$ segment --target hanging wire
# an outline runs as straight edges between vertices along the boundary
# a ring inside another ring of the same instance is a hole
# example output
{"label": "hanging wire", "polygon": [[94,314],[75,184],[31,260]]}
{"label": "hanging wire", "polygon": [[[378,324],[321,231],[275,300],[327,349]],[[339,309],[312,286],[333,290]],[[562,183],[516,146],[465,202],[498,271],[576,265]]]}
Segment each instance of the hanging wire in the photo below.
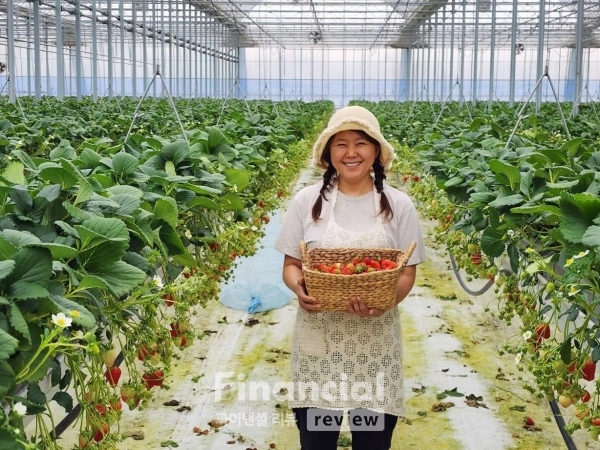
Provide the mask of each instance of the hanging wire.
{"label": "hanging wire", "polygon": [[7,77],[6,81],[3,86],[0,90],[0,95],[1,95],[7,85],[8,87],[12,89],[15,96],[15,99],[19,108],[24,121],[27,122],[27,118],[25,114],[19,99],[19,97],[12,81],[10,73],[7,73]]}
{"label": "hanging wire", "polygon": [[169,105],[170,105],[175,115],[179,125],[182,132],[183,137],[189,146],[189,141],[175,105],[167,87],[165,81],[160,72],[160,65],[157,64],[155,73],[151,81],[147,87],[134,112],[133,118],[131,124],[124,141],[125,145],[128,141],[133,129],[135,123],[139,116],[139,112],[140,108],[148,93],[151,87],[158,77],[160,79],[163,86],[163,92],[165,92],[167,96]]}

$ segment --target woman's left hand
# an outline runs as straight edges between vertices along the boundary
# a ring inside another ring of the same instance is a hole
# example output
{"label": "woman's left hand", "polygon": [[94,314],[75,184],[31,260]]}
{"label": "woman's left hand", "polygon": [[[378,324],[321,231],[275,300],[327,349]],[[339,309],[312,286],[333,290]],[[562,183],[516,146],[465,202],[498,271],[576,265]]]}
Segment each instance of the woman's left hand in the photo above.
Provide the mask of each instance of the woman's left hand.
{"label": "woman's left hand", "polygon": [[347,307],[347,312],[354,314],[360,317],[376,317],[384,313],[381,310],[368,308],[360,297],[356,296],[352,297],[346,301]]}

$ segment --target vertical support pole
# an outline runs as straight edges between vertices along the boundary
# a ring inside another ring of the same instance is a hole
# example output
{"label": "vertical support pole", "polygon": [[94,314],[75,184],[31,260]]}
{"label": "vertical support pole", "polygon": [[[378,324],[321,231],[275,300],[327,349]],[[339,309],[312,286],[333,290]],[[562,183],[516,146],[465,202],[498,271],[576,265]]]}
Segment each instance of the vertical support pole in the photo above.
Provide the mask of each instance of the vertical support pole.
{"label": "vertical support pole", "polygon": [[161,46],[161,72],[164,78],[166,74],[166,42],[165,25],[164,27],[165,21],[165,7],[164,0],[160,0],[160,9],[161,7],[160,16],[160,24]]}
{"label": "vertical support pole", "polygon": [[435,101],[437,97],[437,79],[438,45],[437,46],[438,39],[438,14],[439,10],[436,10],[435,15],[434,41],[434,54],[433,58],[434,62],[433,75],[433,89],[432,100]]}
{"label": "vertical support pole", "polygon": [[[64,79],[65,77],[64,68],[63,37],[62,28],[61,7],[60,0],[55,0],[55,15],[56,43],[56,54],[57,76],[57,96],[58,100],[64,100],[65,90]],[[11,50],[14,54],[14,42],[12,45],[9,38],[9,68],[10,66],[10,56]],[[11,32],[11,26],[9,22],[8,29],[9,37]],[[8,4],[11,4],[13,0],[9,0]]]}
{"label": "vertical support pole", "polygon": [[187,34],[188,38],[188,83],[189,98],[194,96],[194,91],[192,86],[194,82],[194,79],[192,75],[193,63],[193,54],[192,45],[193,41],[192,32],[192,24],[194,23],[192,19],[192,7],[191,3],[188,3],[188,12],[187,16],[188,26],[188,30]]}
{"label": "vertical support pole", "polygon": [[[8,0],[7,5],[7,46],[8,50],[7,73],[14,87],[16,82],[16,71],[15,42],[14,29],[15,31],[14,22],[14,0]],[[10,102],[12,103],[16,102],[16,97],[14,89],[8,89],[8,97]],[[60,22],[60,14],[58,11],[57,16],[57,21]],[[56,0],[58,9],[60,6],[60,0]]]}
{"label": "vertical support pole", "polygon": [[[107,65],[108,87],[108,98],[111,99],[113,98],[113,70],[114,64],[112,34],[112,0],[107,0]],[[56,0],[57,4],[59,4],[61,0]]]}
{"label": "vertical support pole", "polygon": [[518,0],[513,0],[512,20],[511,43],[511,51],[510,70],[509,93],[509,105],[511,108],[514,106],[515,94],[515,86],[516,64],[516,42],[517,26],[518,4]]}
{"label": "vertical support pole", "polygon": [[120,33],[120,41],[121,71],[121,98],[125,98],[125,44],[124,21],[124,0],[119,0],[119,11]]}
{"label": "vertical support pole", "polygon": [[579,104],[582,91],[583,73],[582,75],[583,57],[583,29],[584,7],[584,0],[578,0],[577,5],[577,30],[575,52],[576,59],[575,66],[576,64],[575,79],[575,86],[572,117],[573,116],[577,115],[579,111]]}
{"label": "vertical support pole", "polygon": [[478,58],[479,46],[478,48],[479,40],[479,29],[480,3],[478,0],[475,4],[475,25],[474,40],[473,61],[472,102],[475,107],[477,102],[478,92]]}
{"label": "vertical support pole", "polygon": [[35,88],[35,96],[36,100],[41,100],[41,43],[40,28],[39,6],[39,2],[35,1],[33,2],[34,38],[34,66]]}
{"label": "vertical support pole", "polygon": [[455,17],[456,11],[455,4],[455,0],[452,0],[452,10],[451,31],[450,54],[449,90],[450,96],[450,102],[452,99],[452,88],[454,84],[454,46],[455,24]]}
{"label": "vertical support pole", "polygon": [[[342,81],[341,79],[342,87],[342,94],[341,105],[345,105],[346,83],[346,51],[345,46],[342,50]],[[300,72],[301,70],[301,64],[300,66]]]}
{"label": "vertical support pole", "polygon": [[410,96],[410,100],[416,99],[416,95],[418,83],[419,58],[419,50],[417,45],[413,45],[411,52],[412,53],[411,62],[411,83]]}
{"label": "vertical support pole", "polygon": [[131,1],[132,15],[131,42],[132,68],[132,97],[135,98],[137,97],[137,50],[136,46],[137,42],[137,0]]}
{"label": "vertical support pole", "polygon": [[98,51],[97,44],[97,16],[96,3],[94,0],[91,4],[92,10],[92,23],[91,25],[92,39],[92,96],[94,101],[97,101],[98,97]]}
{"label": "vertical support pole", "polygon": [[204,34],[204,14],[200,11],[200,22],[196,25],[200,27],[200,52],[201,50],[200,57],[200,97],[204,97],[204,68],[206,65],[206,53],[203,49],[204,42],[203,38]]}
{"label": "vertical support pole", "polygon": [[[171,94],[176,94],[173,85],[174,80],[173,73],[173,20],[174,16],[173,7],[173,0],[168,0],[168,21],[169,25],[168,29],[169,43],[169,60],[168,64],[169,82],[169,90]],[[164,19],[162,23],[164,26]]]}
{"label": "vertical support pole", "polygon": [[219,98],[218,83],[218,64],[217,45],[218,23],[214,18],[212,27],[213,47],[213,94],[214,98]]}
{"label": "vertical support pole", "polygon": [[417,98],[419,98],[422,92],[424,87],[425,73],[425,42],[423,38],[424,32],[421,35],[421,63],[420,78],[420,82],[417,87],[418,91],[417,94]]}
{"label": "vertical support pole", "polygon": [[28,96],[32,96],[32,80],[31,76],[32,72],[31,67],[31,63],[33,59],[31,48],[31,18],[33,14],[31,6],[30,4],[29,8],[27,20],[27,78],[27,88]]}
{"label": "vertical support pole", "polygon": [[180,88],[180,82],[181,78],[180,69],[180,30],[179,28],[182,21],[179,15],[178,1],[176,0],[174,3],[174,7],[175,9],[170,18],[170,23],[175,21],[174,31],[171,35],[171,40],[174,41],[174,45],[173,49],[175,57],[175,97],[181,97]]}
{"label": "vertical support pole", "polygon": [[299,66],[300,66],[300,89],[299,87],[300,95],[300,99],[304,98],[303,97],[303,73],[302,69],[303,55],[303,50],[301,46],[300,48],[300,60],[301,62]]}
{"label": "vertical support pole", "polygon": [[[466,0],[462,0],[462,28],[461,39],[460,72],[460,87],[464,93],[465,85],[464,81],[465,69],[465,57],[466,51],[465,47],[466,31]],[[463,102],[463,96],[459,96],[459,102],[462,106]]]}
{"label": "vertical support pole", "polygon": [[445,85],[444,80],[446,72],[445,68],[446,58],[445,48],[446,40],[446,3],[443,7],[442,30],[442,61],[441,66],[440,89],[440,99],[445,99]]}
{"label": "vertical support pole", "polygon": [[[496,24],[496,0],[492,0],[492,14],[491,18],[492,22],[491,25],[490,50],[490,67],[489,80],[488,103],[488,108],[492,108],[491,107],[493,100],[494,85],[495,59],[495,46]],[[513,51],[514,53],[514,46]]]}
{"label": "vertical support pole", "polygon": [[387,100],[387,52],[388,54],[387,48],[384,47],[382,50],[384,53],[383,58],[384,62],[383,67],[383,88],[384,100]]}
{"label": "vertical support pole", "polygon": [[147,0],[142,0],[142,62],[143,84],[143,91],[145,92],[148,86],[148,73],[147,69],[148,65],[148,60],[147,37]]}
{"label": "vertical support pole", "polygon": [[[151,1],[152,9],[152,31],[153,29],[152,38],[152,67],[155,71],[159,64],[157,59],[158,55],[158,37],[156,17],[156,12],[157,4],[154,0],[152,3]],[[153,91],[153,98],[157,98],[157,83],[152,83]],[[163,38],[161,29],[161,40]],[[146,0],[143,1],[146,2]],[[161,6],[162,9],[162,3]]]}
{"label": "vertical support pole", "polygon": [[209,26],[208,22],[209,18],[205,13],[203,16],[203,29],[204,37],[203,42],[205,51],[204,52],[204,71],[203,69],[204,75],[204,96],[209,98],[208,81],[209,58],[208,51],[209,45],[208,26]]}
{"label": "vertical support pole", "polygon": [[198,98],[199,94],[199,55],[200,49],[198,43],[199,36],[198,31],[199,27],[198,8],[194,7],[194,32],[195,36],[194,39],[195,46],[194,59],[194,80],[195,88],[194,97]]}
{"label": "vertical support pole", "polygon": [[367,56],[367,51],[364,47],[362,50],[362,99],[366,100],[366,78]]}
{"label": "vertical support pole", "polygon": [[279,65],[278,69],[279,73],[279,101],[283,101],[283,93],[282,72],[282,49],[280,46],[278,49],[278,59]]}
{"label": "vertical support pole", "polygon": [[46,65],[45,69],[46,87],[46,94],[47,96],[51,95],[52,89],[50,79],[50,73],[49,50],[49,24],[46,20],[44,23],[45,37],[45,59]]}
{"label": "vertical support pole", "polygon": [[185,98],[187,97],[187,73],[186,42],[186,11],[187,1],[183,1],[182,6],[182,17],[180,21],[178,18],[178,27],[181,22],[182,32],[182,57],[181,55],[182,63],[182,97]]}
{"label": "vertical support pole", "polygon": [[[76,42],[76,49],[75,47],[76,54],[75,58],[76,72],[76,90],[77,100],[80,101],[82,97],[82,63],[81,40],[81,21],[80,0],[75,0],[75,20]],[[38,2],[34,2],[35,5]]]}
{"label": "vertical support pole", "polygon": [[428,97],[429,96],[430,88],[430,77],[431,55],[431,17],[428,22],[427,45],[427,73],[426,77],[427,81],[426,87]]}
{"label": "vertical support pole", "polygon": [[406,101],[410,101],[411,97],[410,95],[411,91],[411,87],[412,81],[411,77],[412,71],[411,67],[412,65],[412,47],[409,46],[406,50],[406,56],[405,75],[404,73],[405,79]]}
{"label": "vertical support pole", "polygon": [[[545,24],[545,0],[540,0],[539,11],[539,18],[538,25],[539,29],[538,40],[537,68],[537,73],[536,80],[538,80],[543,76],[544,72],[544,46]],[[540,88],[536,90],[536,112],[539,112],[541,104],[543,91],[540,86]]]}

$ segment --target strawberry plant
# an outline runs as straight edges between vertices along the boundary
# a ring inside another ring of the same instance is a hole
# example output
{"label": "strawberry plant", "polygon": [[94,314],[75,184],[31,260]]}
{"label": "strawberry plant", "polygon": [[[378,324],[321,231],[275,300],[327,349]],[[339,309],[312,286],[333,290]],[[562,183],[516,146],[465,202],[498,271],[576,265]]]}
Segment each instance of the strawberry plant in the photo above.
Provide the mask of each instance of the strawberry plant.
{"label": "strawberry plant", "polygon": [[[332,103],[301,104],[290,114],[274,114],[271,102],[256,104],[256,114],[248,115],[242,102],[224,126],[216,126],[210,118],[218,117],[222,102],[206,100],[191,108],[184,102],[182,118],[187,125],[196,127],[183,140],[166,102],[149,101],[147,106],[156,108],[137,123],[127,142],[123,139],[131,121],[118,112],[116,103],[104,102],[105,110],[95,112],[86,99],[81,104],[69,101],[55,103],[56,116],[41,103],[30,103],[32,123],[17,123],[7,119],[2,126],[7,139],[0,139],[1,210],[0,233],[0,316],[6,319],[0,322],[0,396],[7,404],[9,413],[0,416],[0,447],[11,446],[23,436],[24,416],[35,416],[38,433],[29,439],[45,448],[61,448],[42,419],[52,413],[45,405],[54,400],[69,412],[77,401],[82,405],[81,437],[84,447],[93,441],[109,445],[116,439],[110,428],[119,419],[124,401],[130,409],[148,407],[152,387],[168,387],[167,377],[174,348],[184,348],[193,342],[194,332],[188,322],[195,305],[203,305],[218,295],[220,278],[228,278],[238,258],[254,253],[267,212],[278,205],[290,182],[302,166],[310,149],[300,139],[331,111]],[[48,399],[39,384],[47,376],[58,392]],[[114,364],[120,351],[130,379],[122,379],[123,370]],[[136,102],[123,100],[122,107],[132,113]],[[26,398],[16,390],[27,384]],[[163,325],[177,323],[172,331]]]}
{"label": "strawberry plant", "polygon": [[[568,124],[580,137],[570,138],[557,120],[555,111],[545,108],[539,113],[532,112],[512,137],[510,130],[514,124],[514,112],[500,104],[495,104],[491,113],[480,111],[474,120],[465,118],[465,114],[451,109],[437,124],[417,119],[400,123],[396,119],[398,106],[382,103],[371,107],[400,144],[397,149],[401,155],[394,164],[399,175],[420,173],[419,182],[407,185],[424,215],[435,222],[435,239],[453,254],[460,268],[467,273],[467,280],[493,277],[498,298],[497,307],[490,307],[490,312],[509,323],[517,316],[522,326],[522,335],[505,345],[503,351],[515,354],[518,369],[530,371],[534,378],[524,386],[534,394],[551,399],[556,398],[565,409],[578,402],[588,404],[591,417],[597,417],[600,393],[597,389],[584,389],[580,383],[595,380],[595,366],[600,357],[600,336],[597,332],[598,316],[593,302],[600,292],[599,224],[600,208],[597,179],[600,172],[597,126],[584,125],[587,119],[580,117]],[[586,408],[579,406],[574,421],[566,428],[570,433],[586,425],[589,418]],[[597,436],[597,430],[592,427],[590,433]]]}

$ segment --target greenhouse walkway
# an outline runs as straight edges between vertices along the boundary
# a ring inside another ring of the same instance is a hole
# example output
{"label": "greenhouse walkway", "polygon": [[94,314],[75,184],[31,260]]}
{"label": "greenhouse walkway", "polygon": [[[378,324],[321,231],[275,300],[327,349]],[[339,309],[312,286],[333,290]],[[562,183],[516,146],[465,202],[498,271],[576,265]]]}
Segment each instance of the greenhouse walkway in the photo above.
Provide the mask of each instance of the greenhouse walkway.
{"label": "greenhouse walkway", "polygon": [[[533,398],[522,386],[527,374],[518,370],[512,354],[500,356],[498,351],[509,338],[520,338],[518,323],[508,327],[484,309],[495,309],[493,289],[481,297],[470,297],[463,293],[452,273],[447,256],[427,235],[433,224],[423,221],[423,234],[426,238],[428,261],[419,267],[417,283],[411,294],[401,305],[404,347],[405,388],[407,401],[407,419],[397,422],[392,449],[496,450],[511,449],[545,450],[566,448],[546,401]],[[285,399],[285,383],[289,378],[291,336],[297,305],[293,300],[282,308],[254,315],[224,307],[218,301],[212,301],[191,320],[202,339],[198,339],[174,361],[171,387],[157,392],[148,409],[141,411],[125,411],[120,432],[127,438],[119,445],[120,449],[135,450],[165,448],[220,450],[260,449],[300,450],[297,432]],[[574,437],[579,449],[600,449],[600,443],[591,441],[587,433],[576,432]],[[318,175],[311,167],[301,174],[294,191],[318,180]],[[252,399],[252,382],[268,385],[267,398]],[[340,448],[350,448],[350,432],[343,431],[338,442]],[[76,443],[77,430],[69,430],[62,437],[67,441]],[[535,426],[525,430],[523,421],[526,416],[533,418]],[[473,286],[482,285],[484,281],[472,281]],[[280,221],[282,213],[274,217]]]}

